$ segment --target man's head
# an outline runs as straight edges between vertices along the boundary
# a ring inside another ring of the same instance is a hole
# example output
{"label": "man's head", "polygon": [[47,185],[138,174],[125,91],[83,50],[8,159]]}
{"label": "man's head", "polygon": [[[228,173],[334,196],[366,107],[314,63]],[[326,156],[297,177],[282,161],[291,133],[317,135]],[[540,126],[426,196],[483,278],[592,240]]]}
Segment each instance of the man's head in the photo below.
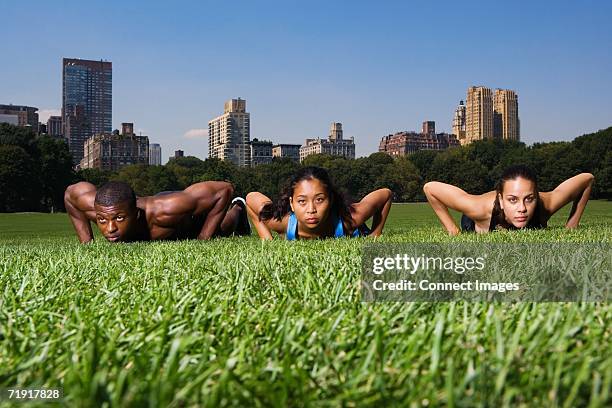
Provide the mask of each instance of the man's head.
{"label": "man's head", "polygon": [[127,183],[115,181],[112,181],[105,184],[98,189],[95,197],[94,206],[96,214],[96,222],[100,230],[106,239],[112,242],[129,240],[134,234],[139,214],[136,204],[136,196],[133,190]]}

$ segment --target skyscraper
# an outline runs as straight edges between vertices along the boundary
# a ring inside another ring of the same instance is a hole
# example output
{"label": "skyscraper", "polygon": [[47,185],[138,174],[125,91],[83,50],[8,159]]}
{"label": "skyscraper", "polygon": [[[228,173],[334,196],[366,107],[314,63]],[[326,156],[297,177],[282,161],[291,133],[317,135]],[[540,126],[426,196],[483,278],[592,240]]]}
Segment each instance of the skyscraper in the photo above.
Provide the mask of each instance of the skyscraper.
{"label": "skyscraper", "polygon": [[84,154],[84,142],[94,134],[110,133],[112,129],[112,63],[108,61],[98,61],[64,58],[63,67],[62,127],[64,136],[67,140],[74,164],[79,164]]}
{"label": "skyscraper", "polygon": [[513,90],[496,89],[494,96],[494,137],[506,140],[520,140],[520,129],[518,113],[518,98],[516,94]]}
{"label": "skyscraper", "polygon": [[162,160],[162,156],[161,145],[157,143],[153,143],[149,145],[149,165],[161,165]]}
{"label": "skyscraper", "polygon": [[493,139],[493,105],[491,89],[481,86],[473,86],[468,89],[467,95],[466,118],[466,143],[470,143],[477,140],[489,139]]}
{"label": "skyscraper", "polygon": [[226,101],[224,108],[224,114],[209,121],[209,157],[230,161],[239,166],[250,166],[251,162],[250,127],[250,115],[246,110],[246,101],[239,98]]}
{"label": "skyscraper", "polygon": [[466,144],[466,107],[463,100],[461,100],[459,105],[456,109],[453,119],[452,132],[458,139],[461,144]]}

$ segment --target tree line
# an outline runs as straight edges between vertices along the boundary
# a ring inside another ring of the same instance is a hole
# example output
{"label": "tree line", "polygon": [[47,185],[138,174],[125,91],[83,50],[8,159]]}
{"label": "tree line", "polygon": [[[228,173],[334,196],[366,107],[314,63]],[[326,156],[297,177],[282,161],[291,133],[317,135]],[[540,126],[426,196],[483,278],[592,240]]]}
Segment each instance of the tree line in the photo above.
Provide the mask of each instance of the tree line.
{"label": "tree line", "polygon": [[300,164],[287,159],[275,159],[270,163],[251,168],[242,168],[218,159],[201,160],[195,157],[174,158],[163,166],[131,165],[114,172],[92,169],[73,171],[70,154],[65,141],[48,136],[38,136],[29,129],[0,123],[0,212],[29,211],[63,211],[63,192],[69,184],[79,181],[88,181],[98,186],[110,180],[121,180],[129,183],[138,195],[153,195],[162,191],[181,190],[196,182],[210,180],[223,180],[233,183],[237,195],[243,196],[250,191],[259,191],[273,198],[277,196],[289,177],[301,166],[312,165],[326,168],[336,183],[350,198],[357,200],[376,188],[386,187],[393,190],[395,202],[425,201],[421,186],[427,181],[436,180],[454,184],[473,194],[478,194],[492,190],[503,169],[512,164],[526,164],[537,172],[541,191],[550,190],[564,180],[580,172],[592,172],[596,178],[592,198],[612,199],[612,127],[565,142],[536,143],[530,147],[521,142],[492,140],[475,142],[469,145],[442,151],[422,150],[404,157],[394,158],[384,153],[374,153],[369,156],[352,160],[326,155],[312,155]]}

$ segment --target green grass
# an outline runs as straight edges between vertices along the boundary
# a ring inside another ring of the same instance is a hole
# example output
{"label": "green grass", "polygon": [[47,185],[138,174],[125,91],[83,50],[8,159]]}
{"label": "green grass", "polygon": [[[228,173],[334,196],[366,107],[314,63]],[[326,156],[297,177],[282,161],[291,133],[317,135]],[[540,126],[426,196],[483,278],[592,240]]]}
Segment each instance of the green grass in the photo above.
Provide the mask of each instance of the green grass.
{"label": "green grass", "polygon": [[[256,237],[199,241],[110,244],[99,240],[89,245],[79,245],[64,214],[0,214],[0,386],[63,386],[66,405],[98,405],[105,402],[112,406],[173,405],[325,406],[444,405],[469,406],[609,406],[612,383],[612,360],[610,347],[612,309],[608,303],[362,303],[360,296],[360,254],[364,239],[305,242],[260,242]],[[612,203],[591,201],[579,230],[563,230],[564,215],[556,216],[546,231],[498,232],[484,235],[466,234],[452,239],[442,232],[431,210],[423,204],[394,205],[382,242],[448,242],[454,240],[485,242],[610,242]]]}

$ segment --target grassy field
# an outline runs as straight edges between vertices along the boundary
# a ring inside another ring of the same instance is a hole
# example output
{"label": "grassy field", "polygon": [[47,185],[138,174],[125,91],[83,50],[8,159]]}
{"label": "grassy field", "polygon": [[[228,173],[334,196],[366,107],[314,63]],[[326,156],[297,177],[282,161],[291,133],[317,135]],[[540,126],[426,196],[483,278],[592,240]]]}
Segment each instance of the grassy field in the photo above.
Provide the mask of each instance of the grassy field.
{"label": "grassy field", "polygon": [[[110,244],[99,240],[89,245],[79,245],[65,214],[0,214],[0,387],[63,387],[65,405],[141,406],[145,405],[352,406],[610,406],[612,382],[611,324],[612,309],[608,303],[363,303],[360,297],[360,255],[365,239],[306,242],[260,242],[256,237],[199,241]],[[571,231],[561,228],[567,213],[557,214],[546,231],[498,232],[484,235],[466,234],[452,239],[442,232],[431,210],[424,204],[394,204],[382,242],[447,242],[453,240],[488,242],[609,242],[612,229],[612,202],[590,202],[580,229]]]}

